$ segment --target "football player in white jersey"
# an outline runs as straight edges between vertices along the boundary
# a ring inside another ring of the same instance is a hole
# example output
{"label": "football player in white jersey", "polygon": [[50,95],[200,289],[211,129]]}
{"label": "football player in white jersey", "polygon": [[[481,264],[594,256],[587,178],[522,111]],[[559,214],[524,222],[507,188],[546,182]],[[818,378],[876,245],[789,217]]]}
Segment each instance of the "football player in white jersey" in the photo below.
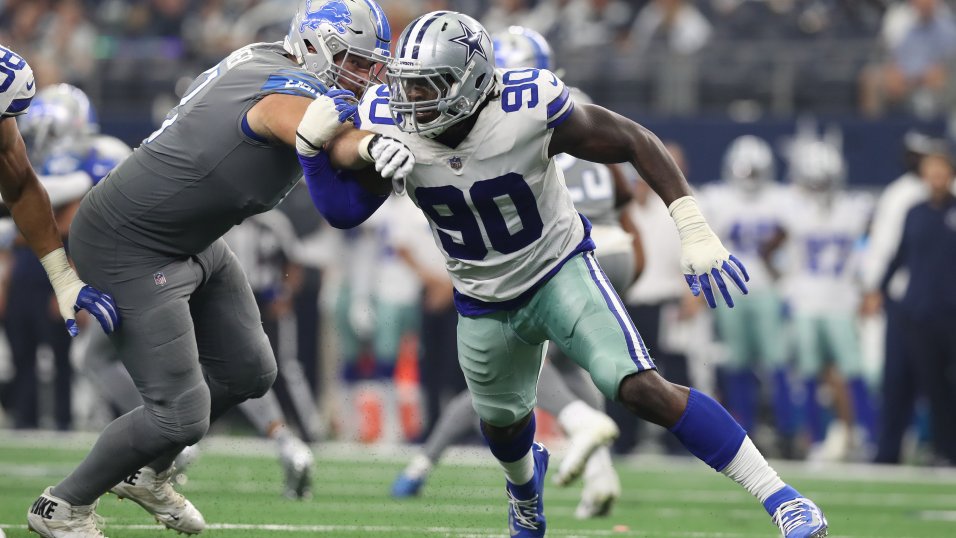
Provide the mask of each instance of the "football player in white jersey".
{"label": "football player in white jersey", "polygon": [[594,257],[588,222],[576,212],[553,156],[564,153],[592,162],[630,162],[668,205],[683,242],[682,268],[689,285],[715,308],[717,294],[732,306],[727,280],[744,292],[746,272],[741,262],[728,253],[702,216],[685,180],[655,135],[639,125],[596,105],[575,105],[568,89],[553,72],[537,69],[495,70],[493,46],[485,29],[471,17],[453,12],[431,12],[412,22],[400,36],[395,60],[388,66],[389,85],[370,88],[361,101],[356,122],[382,139],[372,146],[381,155],[402,141],[416,157],[403,187],[429,219],[435,239],[444,254],[457,293],[459,359],[489,447],[505,471],[511,536],[544,537],[546,528],[542,493],[549,455],[545,446],[533,443],[536,384],[547,341],[551,341],[587,371],[605,396],[619,401],[638,416],[667,428],[696,456],[745,487],[762,502],[786,538],[826,536],[827,524],[820,509],[779,478],[737,423],[716,401],[700,392],[669,383],[660,376],[634,325]]}
{"label": "football player in white jersey", "polygon": [[68,332],[73,336],[79,333],[74,314],[82,309],[91,313],[106,332],[111,332],[119,321],[113,298],[80,281],[67,258],[52,213],[48,196],[31,165],[21,136],[14,118],[27,112],[36,90],[32,70],[24,59],[5,47],[0,47],[0,141],[0,193],[20,231],[41,262],[49,277],[56,297],[60,313],[64,318]]}
{"label": "football player in white jersey", "polygon": [[[608,445],[618,435],[619,429],[610,417],[603,413],[604,400],[584,371],[551,345],[549,359],[542,364],[538,395],[538,406],[553,415],[569,438],[569,448],[554,479],[555,483],[562,486],[568,485],[583,473],[584,488],[575,515],[580,519],[608,515],[620,494],[620,482],[612,463]],[[610,284],[619,290],[631,284],[636,275],[635,239],[621,228],[617,208],[629,201],[629,188],[620,174],[614,175],[607,166],[583,161],[562,153],[556,160],[563,170],[575,206],[593,223],[592,234],[600,248],[600,263],[607,271]],[[420,452],[394,481],[392,488],[393,497],[407,497],[417,495],[431,471],[447,447],[471,432],[479,422],[467,389],[448,403]],[[514,26],[492,37],[497,67],[553,69],[553,57],[550,47],[542,35],[527,28]],[[579,91],[575,98],[586,99]]]}
{"label": "football player in white jersey", "polygon": [[755,427],[758,395],[754,370],[764,369],[772,385],[773,405],[781,454],[792,454],[792,439],[794,432],[794,412],[785,361],[786,349],[783,328],[783,303],[774,281],[760,256],[760,249],[777,233],[784,210],[785,189],[777,183],[773,152],[767,141],[752,135],[744,135],[734,140],[725,154],[721,181],[705,188],[700,195],[703,210],[717,235],[727,242],[750,270],[749,298],[733,311],[721,309],[716,311],[717,328],[729,352],[726,401],[729,410],[749,433]]}
{"label": "football player in white jersey", "polygon": [[[865,448],[874,444],[875,414],[868,387],[864,379],[863,361],[856,321],[856,314],[861,298],[859,278],[859,244],[869,225],[873,204],[869,196],[844,191],[845,164],[839,150],[832,144],[822,140],[797,138],[791,151],[789,176],[795,187],[786,209],[780,212],[782,227],[778,236],[772,239],[765,254],[769,259],[777,246],[786,244],[788,264],[783,273],[786,292],[794,320],[799,373],[805,386],[805,413],[812,439],[811,457],[829,460],[845,459],[854,445]],[[815,389],[829,356],[844,379],[852,401],[852,411],[838,409],[839,420],[832,423],[825,441]],[[854,424],[861,426],[859,433],[853,429]]]}

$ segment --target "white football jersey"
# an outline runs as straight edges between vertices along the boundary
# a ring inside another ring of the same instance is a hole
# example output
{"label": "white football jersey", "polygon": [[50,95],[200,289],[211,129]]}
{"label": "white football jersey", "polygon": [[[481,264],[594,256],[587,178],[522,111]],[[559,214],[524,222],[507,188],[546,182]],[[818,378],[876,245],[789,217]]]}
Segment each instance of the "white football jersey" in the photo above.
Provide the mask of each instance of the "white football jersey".
{"label": "white football jersey", "polygon": [[427,235],[427,224],[421,214],[407,197],[392,195],[366,223],[375,227],[378,247],[378,257],[374,264],[373,293],[378,300],[391,304],[414,305],[419,301],[422,284],[416,273],[397,253],[397,248],[401,246],[400,237],[412,230],[421,231],[428,247],[433,249]]}
{"label": "white football jersey", "polygon": [[[575,252],[594,248],[574,207],[559,166],[547,155],[553,129],[570,115],[574,105],[567,88],[551,71],[532,69],[497,70],[498,93],[481,112],[469,135],[455,148],[396,128],[388,110],[388,87],[369,88],[359,106],[358,127],[400,139],[416,156],[416,163],[406,182],[408,195],[428,218],[435,241],[446,256],[446,267],[460,295],[456,299],[460,312],[471,315],[510,307],[502,302],[514,300],[552,273]],[[472,310],[466,304],[478,305]]]}
{"label": "white football jersey", "polygon": [[24,59],[7,48],[0,46],[0,117],[5,118],[25,114],[36,91],[34,76],[31,68]]}
{"label": "white football jersey", "polygon": [[860,295],[860,240],[866,231],[873,208],[872,199],[867,195],[839,192],[834,194],[831,202],[825,204],[821,197],[807,194],[796,188],[791,191],[788,211],[784,212],[782,224],[787,235],[787,267],[785,271],[785,289],[794,313],[812,315],[828,313],[852,314],[857,308]]}
{"label": "white football jersey", "polygon": [[769,184],[754,192],[748,192],[724,182],[708,185],[701,191],[698,197],[703,212],[714,231],[722,241],[728,250],[743,262],[751,279],[747,285],[750,290],[762,290],[772,286],[772,279],[759,253],[759,248],[770,239],[781,226],[782,215],[786,212],[786,189],[778,184]]}

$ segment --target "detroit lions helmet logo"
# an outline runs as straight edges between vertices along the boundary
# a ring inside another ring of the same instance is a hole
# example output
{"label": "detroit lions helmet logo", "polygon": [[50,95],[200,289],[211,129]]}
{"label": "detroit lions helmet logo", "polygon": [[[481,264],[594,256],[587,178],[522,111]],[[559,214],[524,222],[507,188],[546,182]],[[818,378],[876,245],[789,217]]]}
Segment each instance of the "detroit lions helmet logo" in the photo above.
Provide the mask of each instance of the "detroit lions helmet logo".
{"label": "detroit lions helmet logo", "polygon": [[347,26],[352,24],[351,13],[343,0],[330,0],[322,5],[314,11],[312,11],[312,0],[307,0],[305,10],[304,16],[299,28],[299,33],[304,32],[306,27],[316,30],[318,26],[324,23],[328,24],[340,34],[346,33]]}

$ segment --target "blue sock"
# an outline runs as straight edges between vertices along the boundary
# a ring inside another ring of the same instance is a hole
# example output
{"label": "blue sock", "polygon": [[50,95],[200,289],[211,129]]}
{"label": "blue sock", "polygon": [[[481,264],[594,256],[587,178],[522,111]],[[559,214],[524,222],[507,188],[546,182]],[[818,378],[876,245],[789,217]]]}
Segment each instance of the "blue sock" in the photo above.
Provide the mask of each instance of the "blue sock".
{"label": "blue sock", "polygon": [[745,431],[752,431],[754,427],[756,414],[756,388],[755,378],[752,372],[746,369],[728,371],[727,379],[728,391],[726,399],[727,407]]}
{"label": "blue sock", "polygon": [[536,425],[535,417],[532,412],[530,421],[522,431],[510,441],[502,443],[495,442],[488,438],[484,431],[484,425],[481,426],[482,433],[492,453],[496,459],[505,462],[514,462],[525,456],[531,449],[533,444]]}
{"label": "blue sock", "polygon": [[795,433],[794,406],[792,392],[791,393],[787,372],[785,368],[778,368],[773,371],[773,386],[774,388],[772,397],[777,429],[780,434],[786,436],[790,436]]}
{"label": "blue sock", "polygon": [[811,436],[811,440],[815,443],[823,441],[826,435],[825,427],[821,409],[817,397],[817,382],[815,377],[805,379],[804,387],[805,386],[804,414],[807,428]]}
{"label": "blue sock", "polygon": [[869,390],[862,378],[856,377],[850,379],[848,383],[853,401],[854,411],[856,418],[856,423],[863,427],[866,433],[868,442],[872,444],[876,441],[876,421],[875,410],[870,395]]}
{"label": "blue sock", "polygon": [[691,388],[686,408],[678,422],[670,430],[690,452],[719,472],[730,463],[736,455],[746,435],[744,430],[720,404],[705,394]]}
{"label": "blue sock", "polygon": [[772,517],[775,513],[781,504],[802,496],[799,492],[790,486],[788,484],[787,486],[773,494],[762,504],[767,511]]}

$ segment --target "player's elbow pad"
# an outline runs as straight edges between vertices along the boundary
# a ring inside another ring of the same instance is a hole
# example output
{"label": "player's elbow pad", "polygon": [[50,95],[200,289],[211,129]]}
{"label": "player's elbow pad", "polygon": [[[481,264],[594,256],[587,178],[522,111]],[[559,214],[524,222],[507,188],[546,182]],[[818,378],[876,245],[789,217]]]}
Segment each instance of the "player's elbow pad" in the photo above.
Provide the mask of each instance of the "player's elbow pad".
{"label": "player's elbow pad", "polygon": [[313,203],[323,217],[334,227],[340,229],[354,228],[369,218],[384,202],[388,196],[379,196],[365,190],[345,171],[339,171],[333,168],[326,152],[320,152],[314,156],[298,155]]}

